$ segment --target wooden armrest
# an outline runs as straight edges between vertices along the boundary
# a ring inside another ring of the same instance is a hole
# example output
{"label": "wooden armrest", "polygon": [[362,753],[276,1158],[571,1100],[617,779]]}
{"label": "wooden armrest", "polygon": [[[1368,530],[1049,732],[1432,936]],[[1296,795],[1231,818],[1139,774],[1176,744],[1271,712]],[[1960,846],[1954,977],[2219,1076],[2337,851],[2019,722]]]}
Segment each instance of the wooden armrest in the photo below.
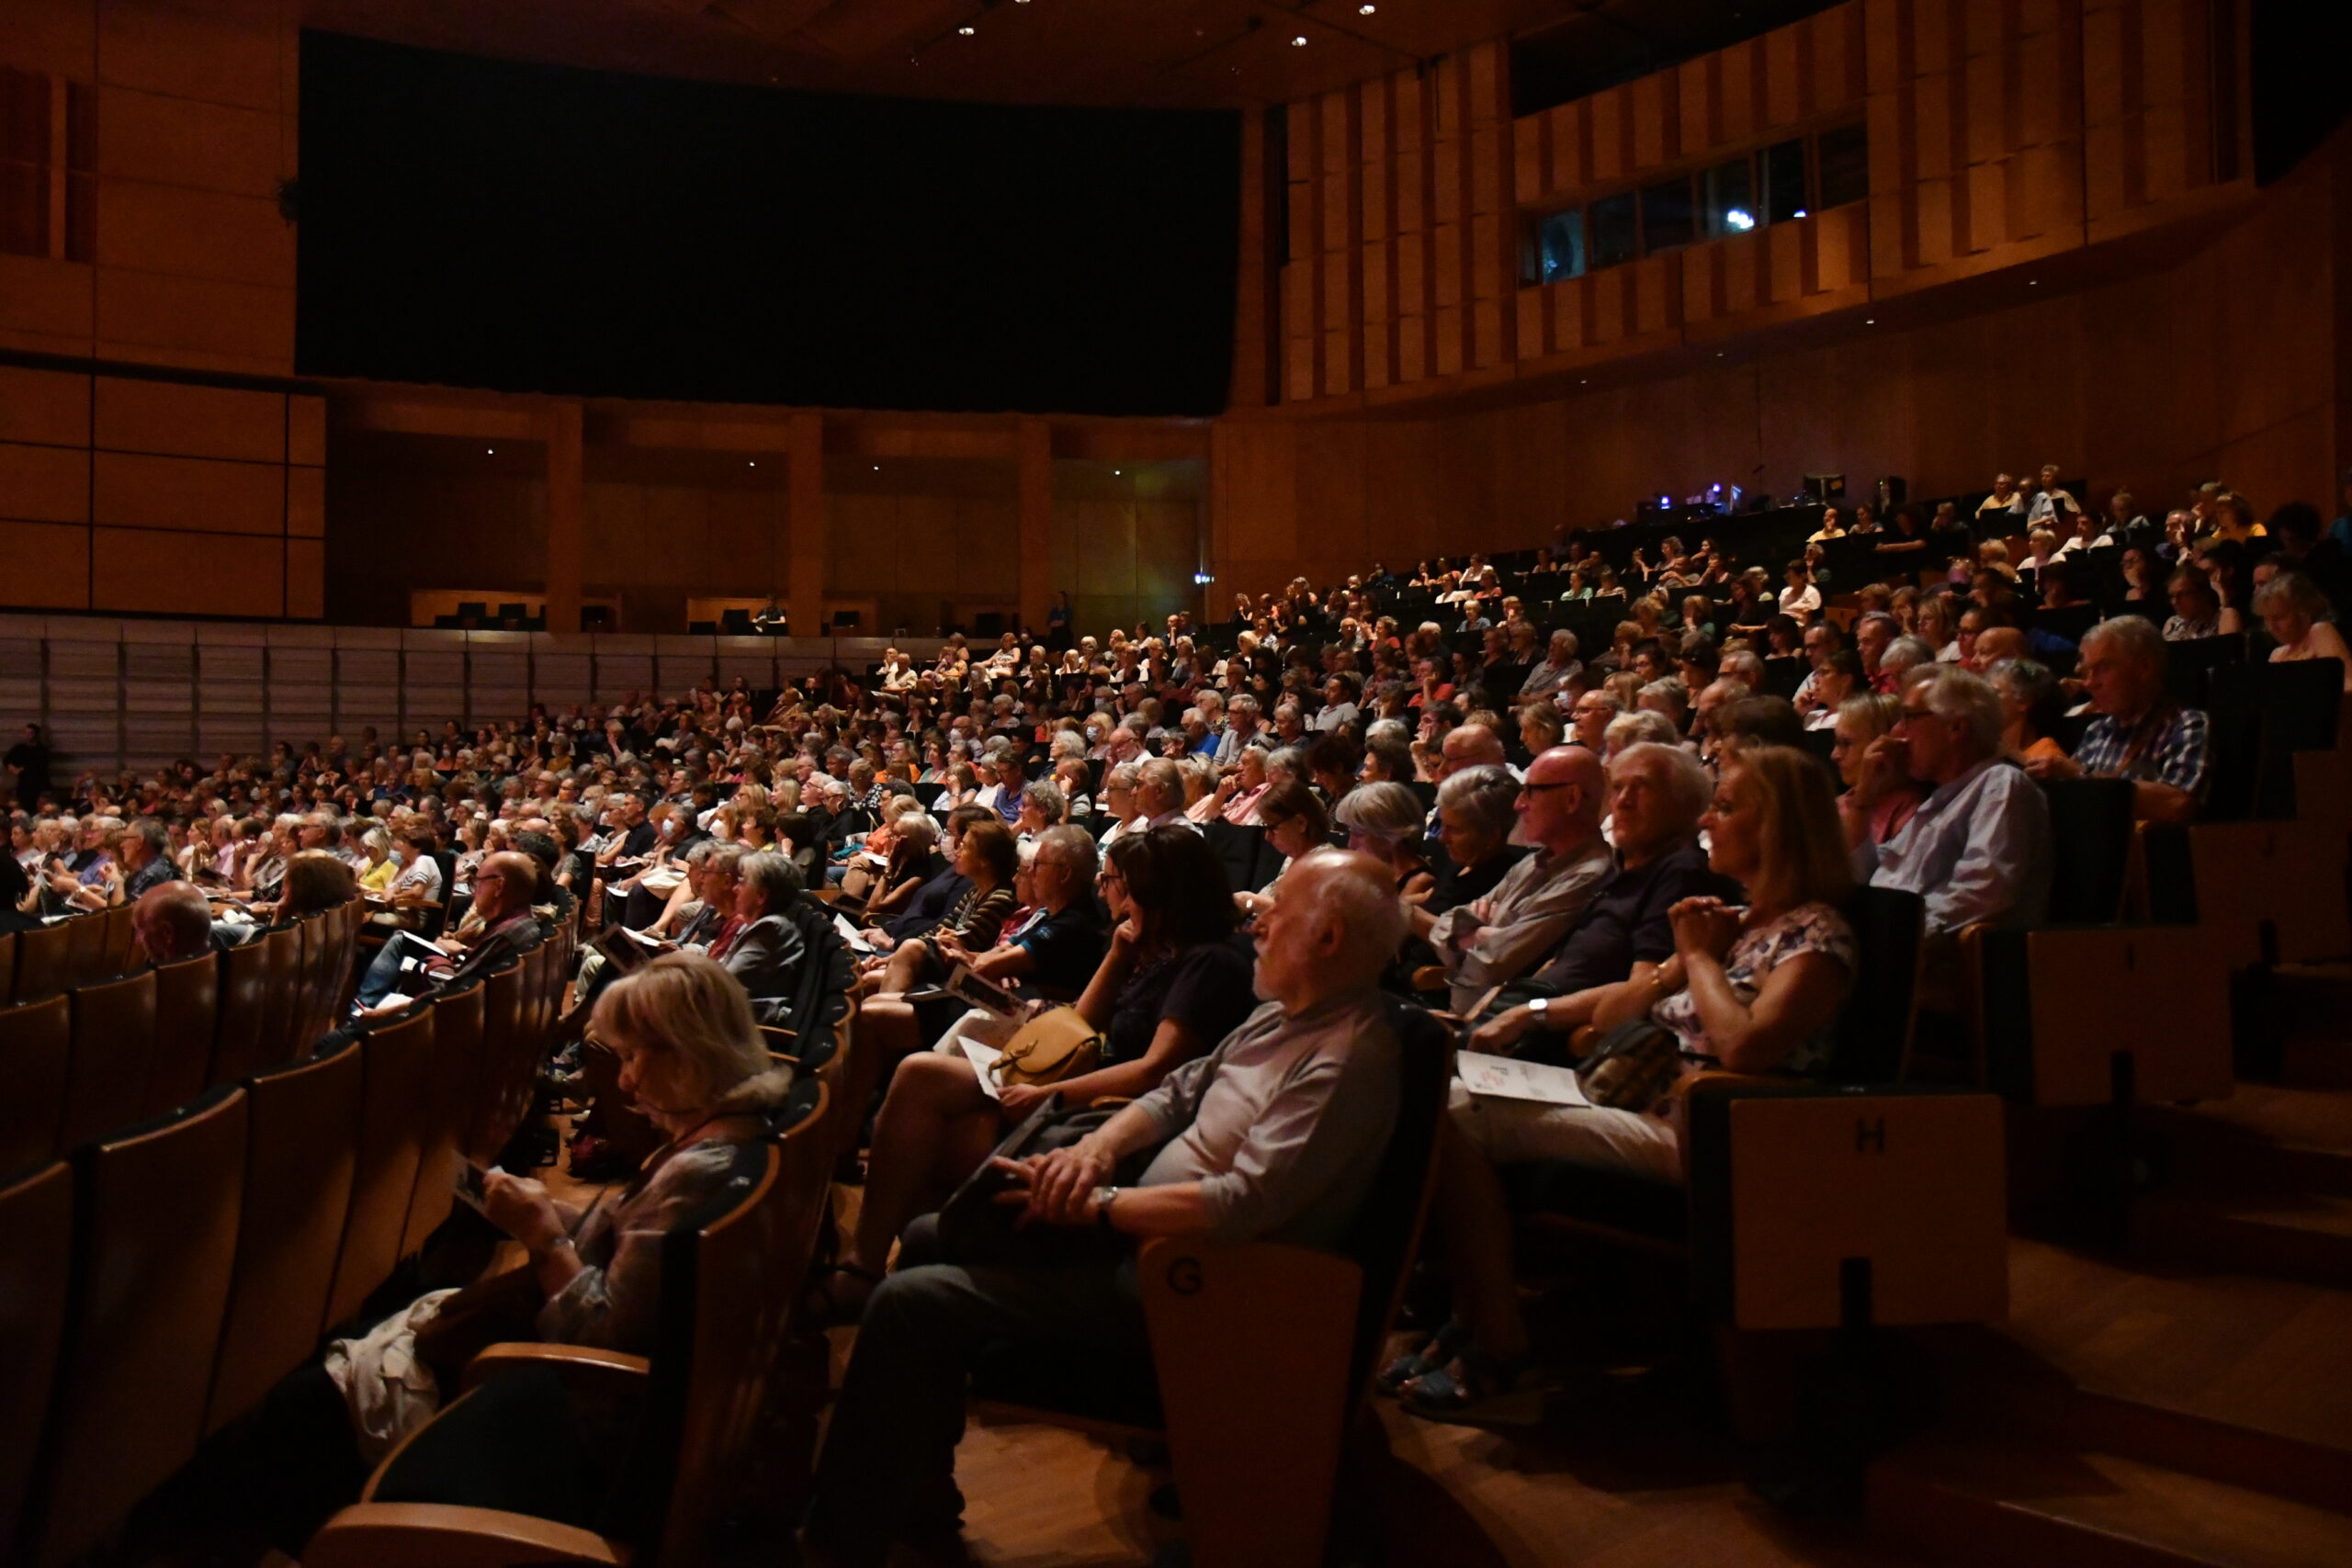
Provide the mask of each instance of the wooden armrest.
{"label": "wooden armrest", "polygon": [[590,1347],[530,1341],[495,1343],[477,1353],[463,1371],[462,1388],[469,1392],[498,1374],[526,1367],[553,1367],[566,1377],[639,1391],[650,1373],[650,1361],[646,1357]]}
{"label": "wooden armrest", "polygon": [[313,1536],[303,1551],[303,1568],[413,1568],[426,1562],[440,1568],[516,1568],[523,1564],[552,1562],[598,1564],[617,1568],[630,1561],[628,1548],[586,1530],[522,1514],[452,1505],[365,1503],[344,1508]]}
{"label": "wooden armrest", "polygon": [[1416,968],[1411,975],[1411,984],[1416,991],[1441,992],[1449,989],[1450,982],[1443,965],[1427,964]]}
{"label": "wooden armrest", "polygon": [[1785,1077],[1739,1073],[1728,1069],[1714,1068],[1702,1070],[1681,1080],[1672,1092],[1678,1097],[1686,1098],[1695,1094],[1754,1087],[1786,1087],[1799,1080]]}

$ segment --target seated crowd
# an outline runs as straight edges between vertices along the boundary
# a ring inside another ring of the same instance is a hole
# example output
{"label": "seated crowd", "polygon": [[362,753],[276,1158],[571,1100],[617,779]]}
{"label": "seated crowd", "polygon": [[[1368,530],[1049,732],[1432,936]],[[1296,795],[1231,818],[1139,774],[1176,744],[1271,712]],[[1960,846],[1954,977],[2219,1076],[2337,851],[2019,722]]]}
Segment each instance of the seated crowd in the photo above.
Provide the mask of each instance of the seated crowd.
{"label": "seated crowd", "polygon": [[[1623,604],[1611,644],[1588,649],[1480,560],[1243,602],[1222,642],[1187,627],[974,651],[957,636],[926,669],[894,650],[867,679],[836,670],[776,695],[707,689],[385,745],[374,735],[50,790],[14,815],[6,919],[22,922],[131,903],[143,953],[159,962],[234,943],[275,919],[365,895],[383,937],[356,988],[363,1024],[510,960],[566,919],[611,929],[578,976],[572,1037],[619,1055],[618,1091],[651,1122],[645,1172],[583,1225],[527,1179],[498,1178],[485,1212],[526,1251],[537,1334],[641,1349],[660,1257],[640,1239],[696,1194],[705,1144],[748,1137],[781,1087],[760,1044],[810,962],[799,913],[820,893],[859,953],[857,1045],[884,1058],[856,1225],[801,1309],[859,1328],[818,1469],[808,1544],[815,1560],[862,1563],[954,1536],[966,1375],[992,1347],[1143,1352],[1131,1243],[1174,1233],[1331,1247],[1346,1234],[1398,1114],[1398,1043],[1384,991],[1445,1008],[1471,1050],[1573,1064],[1593,1037],[1649,1031],[1669,1066],[1645,1100],[1580,1111],[1452,1092],[1430,1247],[1451,1283],[1453,1320],[1380,1379],[1413,1412],[1455,1419],[1495,1415],[1542,1386],[1515,1286],[1504,1168],[1542,1161],[1672,1184],[1683,1179],[1675,1084],[1701,1071],[1820,1076],[1860,963],[1849,895],[1863,885],[1918,894],[1931,942],[1978,925],[2033,925],[2049,907],[2052,818],[2037,779],[2124,778],[2145,820],[2194,818],[2213,769],[2206,715],[2166,695],[2166,642],[2258,616],[2276,660],[2342,657],[2343,551],[2307,506],[2282,506],[2267,525],[2218,486],[2154,525],[2120,493],[2095,518],[2048,471],[2038,486],[1997,485],[1975,522],[2013,518],[2032,542],[2026,566],[1988,547],[1939,573],[1926,546],[1965,521],[1827,513],[1815,545],[1881,536],[1884,578],[1826,605],[1821,554],[1759,581],[1713,546],[1605,566],[1579,536],[1537,553],[1568,604]],[[396,1433],[368,1425],[347,1356],[286,1390],[273,1442],[221,1496],[266,1488],[270,1465],[305,1478],[267,1508],[291,1550]],[[1007,1039],[1057,1007],[1088,1039],[1074,1071],[1048,1084],[1001,1073]],[[2018,579],[2030,571],[2045,606],[2073,605],[2069,562],[2116,550],[2125,595],[2106,618],[2023,615]],[[987,1244],[930,1217],[980,1179],[1023,1221]],[[1459,626],[1398,626],[1374,594],[1432,589]],[[1069,1137],[991,1163],[1008,1133],[1057,1104]],[[1236,880],[1221,823],[1272,849],[1274,874]],[[402,1314],[358,1340],[379,1359],[423,1324]],[[1013,1014],[963,999],[967,976],[1013,993]]]}

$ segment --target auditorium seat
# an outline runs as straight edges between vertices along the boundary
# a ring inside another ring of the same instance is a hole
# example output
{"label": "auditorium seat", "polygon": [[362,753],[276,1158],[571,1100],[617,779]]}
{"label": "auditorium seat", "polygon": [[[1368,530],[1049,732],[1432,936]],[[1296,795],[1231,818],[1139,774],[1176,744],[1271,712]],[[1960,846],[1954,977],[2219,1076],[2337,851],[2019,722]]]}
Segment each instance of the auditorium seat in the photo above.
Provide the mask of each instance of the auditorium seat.
{"label": "auditorium seat", "polygon": [[1136,1268],[1151,1343],[1149,1368],[1077,1355],[1044,1362],[1035,1357],[984,1356],[974,1380],[973,1395],[1001,1416],[1064,1424],[1096,1433],[1166,1436],[1193,1561],[1240,1568],[1283,1568],[1323,1560],[1345,1436],[1363,1412],[1378,1353],[1392,1324],[1427,1213],[1452,1055],[1444,1030],[1421,1009],[1391,1003],[1402,1052],[1402,1094],[1395,1131],[1343,1251],[1335,1253],[1268,1243],[1224,1246],[1198,1237],[1159,1237],[1145,1242]]}
{"label": "auditorium seat", "polygon": [[2152,908],[2160,921],[2196,924],[2205,934],[2209,949],[2233,970],[2265,964],[2333,962],[2352,953],[2352,920],[2348,920],[2346,897],[2346,849],[2344,840],[2301,822],[2248,821],[2148,829],[2143,835]]}
{"label": "auditorium seat", "polygon": [[31,1493],[34,1469],[61,1359],[73,1256],[74,1193],[73,1173],[64,1163],[53,1161],[23,1170],[0,1188],[0,1550],[15,1540]]}
{"label": "auditorium seat", "polygon": [[2120,918],[2134,847],[2134,786],[2128,779],[2046,779],[2040,785],[2049,809],[2052,861],[2048,923],[2053,925],[2106,924]]}
{"label": "auditorium seat", "polygon": [[1987,1085],[2013,1103],[2041,1108],[2225,1099],[2233,1089],[2228,972],[2207,933],[2191,925],[2156,925],[1984,932],[1982,939]]}
{"label": "auditorium seat", "polygon": [[425,1134],[435,1100],[434,1007],[426,1004],[363,1035],[359,1043],[363,1084],[351,1199],[322,1327],[342,1325],[390,1275],[401,1256]]}
{"label": "auditorium seat", "polygon": [[21,1003],[0,1010],[0,1081],[6,1089],[0,1096],[0,1175],[53,1157],[60,1149],[59,1133],[63,1124],[72,1058],[72,1017],[70,998],[60,994],[40,1001]]}
{"label": "auditorium seat", "polygon": [[258,1075],[247,1082],[249,1124],[242,1218],[217,1366],[209,1390],[205,1428],[210,1432],[253,1405],[278,1380],[316,1352],[350,1203],[357,1156],[363,1073],[361,1046],[337,1038],[309,1059]]}
{"label": "auditorium seat", "polygon": [[219,959],[221,970],[218,989],[217,1023],[207,1082],[215,1084],[239,1081],[277,1064],[267,1059],[264,1047],[269,1010],[271,953],[265,941],[257,939],[224,952]]}
{"label": "auditorium seat", "polygon": [[776,1141],[740,1145],[724,1207],[671,1233],[665,1246],[662,1332],[650,1358],[558,1344],[510,1344],[489,1347],[468,1368],[465,1398],[490,1380],[532,1368],[551,1369],[568,1383],[642,1411],[635,1452],[666,1461],[667,1472],[639,1477],[666,1506],[642,1506],[645,1495],[618,1490],[614,1502],[630,1533],[614,1538],[524,1515],[445,1504],[379,1500],[400,1493],[403,1464],[428,1461],[448,1408],[405,1441],[376,1470],[359,1502],[333,1517],[303,1551],[304,1568],[408,1568],[419,1562],[460,1563],[706,1562],[711,1533],[767,1413],[793,1301],[811,1260],[829,1168],[823,1155],[824,1096],[797,1100],[801,1118]]}
{"label": "auditorium seat", "polygon": [[205,1089],[215,1041],[220,971],[220,957],[209,953],[154,969],[156,1027],[153,1057],[141,1115],[153,1117],[198,1096]]}
{"label": "auditorium seat", "polygon": [[61,1146],[68,1150],[96,1134],[140,1120],[153,1063],[156,1024],[155,980],[152,971],[132,976],[78,987],[73,994],[73,1043],[64,1120],[60,1134]]}
{"label": "auditorium seat", "polygon": [[480,983],[437,996],[433,1010],[435,1033],[431,1104],[420,1148],[419,1166],[401,1247],[401,1257],[414,1256],[450,1213],[458,1175],[465,1158],[461,1145],[483,1046],[484,989]]}
{"label": "auditorium seat", "polygon": [[70,986],[78,986],[109,978],[117,972],[108,966],[113,917],[109,911],[78,915],[62,923],[71,936],[71,948],[66,960]]}
{"label": "auditorium seat", "polygon": [[247,1101],[242,1089],[225,1086],[162,1119],[119,1130],[76,1151],[76,1257],[62,1362],[23,1562],[34,1568],[59,1568],[97,1547],[136,1501],[193,1456],[200,1436],[233,1264],[246,1149]]}
{"label": "auditorium seat", "polygon": [[273,1066],[293,1059],[303,1048],[297,1043],[303,1021],[300,986],[301,970],[302,930],[295,923],[275,927],[258,939],[265,954],[266,976],[257,1066]]}
{"label": "auditorium seat", "polygon": [[514,1128],[503,1120],[514,1098],[509,1081],[514,1075],[521,1052],[519,1042],[523,1022],[524,967],[517,964],[487,976],[483,982],[483,1041],[464,1145],[468,1157],[477,1164],[492,1165]]}
{"label": "auditorium seat", "polygon": [[132,966],[135,938],[131,904],[126,903],[110,908],[106,913],[107,928],[98,969],[91,978],[105,979],[129,973]]}
{"label": "auditorium seat", "polygon": [[27,929],[17,935],[13,998],[19,1003],[37,1001],[66,993],[79,979],[74,969],[76,938],[75,927],[86,917],[79,917],[52,924]]}
{"label": "auditorium seat", "polygon": [[16,937],[14,932],[0,932],[0,1005],[13,999],[16,954]]}

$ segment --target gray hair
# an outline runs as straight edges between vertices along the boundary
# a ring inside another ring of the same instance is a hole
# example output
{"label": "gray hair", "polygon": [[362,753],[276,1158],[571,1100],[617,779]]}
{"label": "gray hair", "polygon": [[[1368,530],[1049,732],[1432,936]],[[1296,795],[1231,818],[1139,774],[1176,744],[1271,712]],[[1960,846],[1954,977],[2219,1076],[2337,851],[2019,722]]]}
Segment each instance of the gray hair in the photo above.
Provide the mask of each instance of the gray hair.
{"label": "gray hair", "polygon": [[1065,824],[1048,829],[1035,839],[1038,857],[1048,858],[1066,867],[1083,884],[1092,878],[1097,863],[1097,848],[1094,839],[1083,829]]}
{"label": "gray hair", "polygon": [[1666,770],[1666,789],[1679,814],[1683,818],[1685,830],[1695,826],[1713,798],[1713,783],[1701,761],[1679,745],[1642,739],[1628,745],[1608,765],[1612,775],[1619,768],[1657,765]]}
{"label": "gray hair", "polygon": [[1279,773],[1282,776],[1303,783],[1306,775],[1306,762],[1304,751],[1296,747],[1283,747],[1271,752],[1265,759],[1264,767],[1270,775]]}
{"label": "gray hair", "polygon": [[2161,631],[2154,622],[2132,614],[2106,619],[2092,626],[2082,637],[2081,648],[2086,654],[2095,643],[2106,643],[2153,668],[2162,669],[2168,656]]}
{"label": "gray hair", "polygon": [[1026,784],[1023,793],[1023,805],[1035,805],[1049,826],[1062,822],[1068,815],[1069,804],[1066,795],[1060,787],[1048,781],[1041,781]]}
{"label": "gray hair", "polygon": [[1193,753],[1178,761],[1179,770],[1191,780],[1200,784],[1204,791],[1213,791],[1217,781],[1217,767],[1213,758],[1204,753]]}
{"label": "gray hair", "polygon": [[1687,709],[1691,699],[1688,685],[1678,676],[1666,676],[1643,685],[1637,694],[1640,699],[1655,699],[1672,702],[1679,707]]}
{"label": "gray hair", "polygon": [[[1990,755],[1999,750],[2007,716],[1999,694],[1988,681],[1953,663],[1926,664],[1907,682],[1919,689],[1928,711],[1941,717],[1964,719],[1971,740],[1981,755]],[[2135,623],[2154,631],[2154,624],[2134,616]]]}
{"label": "gray hair", "polygon": [[1171,806],[1182,806],[1183,797],[1182,774],[1173,761],[1164,758],[1152,758],[1136,764],[1136,782],[1139,787],[1148,785],[1162,799]]}
{"label": "gray hair", "polygon": [[1520,784],[1504,766],[1484,762],[1457,770],[1439,784],[1436,802],[1440,813],[1461,811],[1487,831],[1508,834],[1513,827]]}
{"label": "gray hair", "polygon": [[1347,792],[1338,802],[1331,816],[1342,827],[1392,842],[1420,833],[1426,819],[1418,796],[1405,784],[1390,782],[1360,784]]}
{"label": "gray hair", "polygon": [[1883,671],[1891,665],[1899,670],[1911,668],[1922,663],[1935,661],[1936,649],[1921,638],[1907,635],[1895,638],[1881,656],[1881,666]]}
{"label": "gray hair", "polygon": [[741,863],[741,880],[757,892],[763,914],[779,914],[806,889],[800,872],[790,858],[769,850],[747,855]]}
{"label": "gray hair", "polygon": [[1620,714],[1610,721],[1604,732],[1604,745],[1614,744],[1620,748],[1639,742],[1647,741],[1671,746],[1679,745],[1679,736],[1670,719],[1653,709]]}
{"label": "gray hair", "polygon": [[688,858],[690,865],[698,860],[707,873],[717,873],[730,880],[740,878],[743,861],[750,852],[741,843],[721,843],[715,840],[705,840],[695,847],[703,852],[698,856],[690,851]]}
{"label": "gray hair", "polygon": [[928,848],[937,842],[941,831],[937,823],[928,813],[901,815],[893,825],[893,833],[899,841]]}
{"label": "gray hair", "polygon": [[2275,609],[2287,609],[2301,613],[2315,622],[2330,618],[2331,604],[2308,576],[2300,571],[2284,570],[2256,590],[2252,597],[2252,606],[2257,615],[2267,615]]}

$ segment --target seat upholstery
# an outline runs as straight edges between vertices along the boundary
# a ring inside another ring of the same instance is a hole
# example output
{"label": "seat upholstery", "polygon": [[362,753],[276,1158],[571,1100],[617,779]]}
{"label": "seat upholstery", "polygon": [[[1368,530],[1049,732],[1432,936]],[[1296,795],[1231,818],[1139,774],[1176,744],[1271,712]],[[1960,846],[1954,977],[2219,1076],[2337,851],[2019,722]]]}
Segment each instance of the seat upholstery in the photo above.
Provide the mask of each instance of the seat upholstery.
{"label": "seat upholstery", "polygon": [[275,1064],[265,1059],[264,1042],[267,1021],[271,954],[264,942],[258,939],[221,954],[215,1038],[207,1078],[209,1086],[242,1080]]}
{"label": "seat upholstery", "polygon": [[311,1058],[257,1076],[247,1084],[249,1123],[244,1194],[231,1290],[204,1425],[208,1433],[251,1406],[279,1379],[314,1352],[332,1287],[350,1201],[357,1155],[363,1073],[361,1047],[338,1038]]}
{"label": "seat upholstery", "polygon": [[205,1089],[214,1044],[220,992],[220,958],[209,952],[153,971],[155,990],[155,1039],[141,1114],[152,1117],[197,1096]]}
{"label": "seat upholstery", "polygon": [[57,995],[0,1010],[0,1083],[6,1083],[6,1093],[0,1093],[0,1175],[51,1158],[59,1151],[72,1055],[71,1000],[64,995]]}
{"label": "seat upholstery", "polygon": [[77,919],[26,930],[17,935],[13,998],[19,1003],[42,1000],[67,992],[77,980],[73,969]]}
{"label": "seat upholstery", "polygon": [[82,987],[73,993],[73,1041],[65,1113],[60,1134],[62,1147],[70,1148],[94,1135],[140,1120],[153,1059],[156,1021],[155,982],[152,972]]}
{"label": "seat upholstery", "polygon": [[67,1305],[73,1243],[74,1184],[69,1167],[51,1161],[27,1171],[0,1190],[0,1280],[8,1283],[0,1292],[0,1544],[13,1540],[29,1495],[33,1472],[59,1363]]}
{"label": "seat upholstery", "polygon": [[60,1382],[27,1560],[37,1568],[56,1568],[94,1547],[143,1495],[192,1457],[199,1438],[234,1258],[246,1145],[246,1098],[242,1089],[224,1086],[166,1118],[128,1128],[85,1145],[74,1154],[79,1239]]}
{"label": "seat upholstery", "polygon": [[399,1261],[433,1099],[435,1011],[429,1005],[374,1030],[360,1041],[363,1079],[357,1154],[351,1199],[324,1325],[337,1325],[356,1311]]}

